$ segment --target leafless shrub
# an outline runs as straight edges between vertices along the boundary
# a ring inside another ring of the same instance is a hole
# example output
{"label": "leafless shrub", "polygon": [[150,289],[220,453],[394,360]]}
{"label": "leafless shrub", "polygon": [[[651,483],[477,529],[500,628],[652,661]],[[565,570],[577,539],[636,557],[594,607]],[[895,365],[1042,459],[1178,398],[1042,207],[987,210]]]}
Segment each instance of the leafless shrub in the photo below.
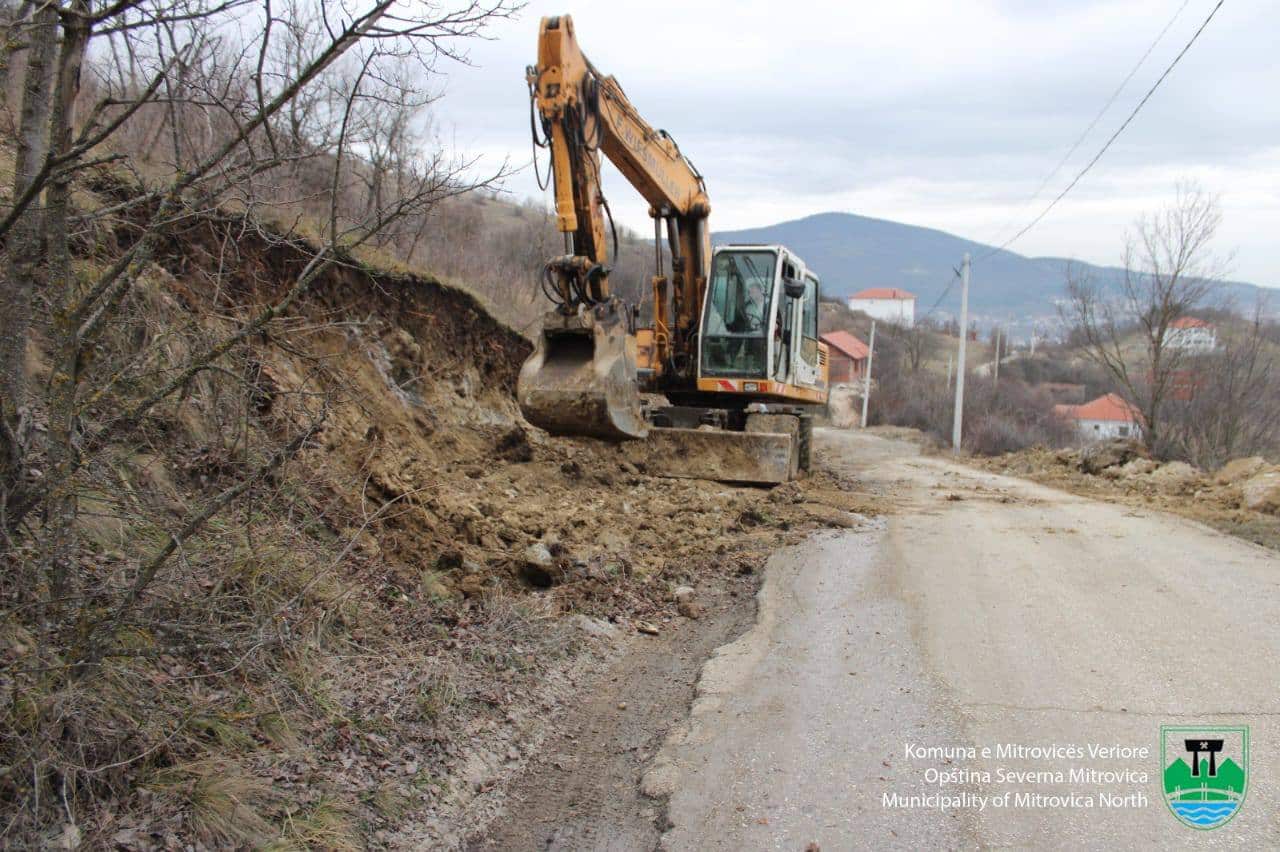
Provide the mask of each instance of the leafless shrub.
{"label": "leafless shrub", "polygon": [[[1053,400],[1048,394],[1017,380],[996,381],[971,375],[966,382],[963,446],[967,451],[981,455],[997,455],[1037,446],[1058,447],[1070,444],[1074,438],[1072,430],[1053,414]],[[942,444],[950,441],[954,408],[954,390],[948,386],[945,376],[925,371],[892,374],[882,373],[877,376],[877,391],[873,392],[869,413],[871,423],[915,428],[932,435]]]}
{"label": "leafless shrub", "polygon": [[1168,344],[1172,324],[1202,306],[1214,291],[1222,271],[1222,262],[1213,255],[1211,246],[1222,216],[1216,199],[1192,184],[1180,186],[1175,201],[1161,211],[1138,220],[1124,250],[1124,272],[1119,293],[1113,295],[1072,267],[1067,270],[1067,302],[1061,309],[1063,319],[1085,354],[1107,372],[1125,398],[1138,409],[1144,420],[1143,440],[1154,450],[1163,442],[1167,407],[1186,352]]}
{"label": "leafless shrub", "polygon": [[[14,181],[0,220],[4,251],[0,303],[6,322],[0,356],[0,586],[6,644],[0,674],[6,705],[1,784],[9,838],[32,839],[93,801],[120,795],[121,778],[149,760],[173,763],[185,745],[226,733],[214,713],[206,725],[196,717],[219,702],[199,690],[201,680],[239,670],[272,649],[298,648],[304,630],[313,642],[343,617],[351,596],[301,568],[326,561],[304,526],[350,529],[353,520],[301,497],[292,459],[315,446],[333,407],[353,393],[332,377],[326,353],[305,343],[341,331],[331,316],[297,310],[310,289],[360,267],[368,252],[413,241],[440,204],[492,183],[506,167],[480,173],[475,161],[435,144],[423,126],[434,90],[418,85],[445,62],[463,60],[465,43],[512,6],[503,0],[443,6],[372,0],[332,4],[254,0],[63,1],[19,6],[2,59],[19,95],[14,127]],[[204,793],[207,842],[256,843],[251,817],[215,804],[233,795],[199,772],[174,787]],[[256,357],[264,340],[291,354],[298,375],[276,376]],[[174,484],[163,455],[188,481]],[[193,658],[200,670],[179,670],[179,660]]]}
{"label": "leafless shrub", "polygon": [[1275,324],[1265,319],[1265,302],[1259,301],[1249,316],[1237,316],[1220,311],[1216,324],[1217,348],[1185,359],[1181,386],[1168,405],[1167,426],[1162,442],[1162,453],[1190,461],[1206,471],[1215,469],[1233,458],[1257,455],[1280,457],[1280,364],[1275,344],[1270,338]]}

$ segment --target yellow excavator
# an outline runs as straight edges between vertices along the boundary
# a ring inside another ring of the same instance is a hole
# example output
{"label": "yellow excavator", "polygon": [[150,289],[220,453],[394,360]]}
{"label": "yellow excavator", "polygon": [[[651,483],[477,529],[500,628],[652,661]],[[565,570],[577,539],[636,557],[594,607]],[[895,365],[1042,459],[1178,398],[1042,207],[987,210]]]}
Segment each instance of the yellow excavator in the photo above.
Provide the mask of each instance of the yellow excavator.
{"label": "yellow excavator", "polygon": [[[570,15],[541,19],[536,66],[527,69],[535,144],[550,150],[557,227],[565,236],[565,253],[546,262],[542,288],[555,307],[546,314],[535,348],[520,372],[516,394],[527,420],[553,433],[635,442],[650,471],[675,476],[764,483],[783,482],[808,468],[813,411],[827,402],[827,348],[818,338],[819,279],[795,253],[780,245],[727,245],[712,250],[708,220],[711,208],[703,178],[667,132],[653,129],[637,112],[614,77],[601,75],[581,51]],[[601,183],[601,154],[614,164],[649,204],[654,223],[655,273],[652,279],[652,326],[639,327],[640,306],[629,305],[610,288],[610,228],[614,253],[618,244]],[[670,255],[671,274],[665,275],[663,243]]]}

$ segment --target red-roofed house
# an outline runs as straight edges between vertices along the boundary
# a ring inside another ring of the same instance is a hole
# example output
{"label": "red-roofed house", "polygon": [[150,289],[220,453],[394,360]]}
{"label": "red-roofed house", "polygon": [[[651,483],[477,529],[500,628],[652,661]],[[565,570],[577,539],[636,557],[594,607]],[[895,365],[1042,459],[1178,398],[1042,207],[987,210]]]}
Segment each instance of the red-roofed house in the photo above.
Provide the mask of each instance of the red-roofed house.
{"label": "red-roofed house", "polygon": [[1076,424],[1082,436],[1088,439],[1102,439],[1118,437],[1140,437],[1142,433],[1142,417],[1136,409],[1117,394],[1111,393],[1079,405],[1054,405],[1055,414]]}
{"label": "red-roofed house", "polygon": [[911,328],[914,322],[915,295],[907,291],[896,288],[881,287],[865,289],[849,297],[848,306],[850,310],[861,311],[878,320],[894,323]]}
{"label": "red-roofed house", "polygon": [[868,354],[868,347],[864,342],[848,331],[839,330],[822,334],[821,339],[829,345],[829,375],[828,380],[831,385],[854,382],[862,379],[865,373]]}
{"label": "red-roofed house", "polygon": [[1164,345],[1169,348],[1193,351],[1211,351],[1216,348],[1216,329],[1210,322],[1194,317],[1183,317],[1173,320],[1164,335]]}

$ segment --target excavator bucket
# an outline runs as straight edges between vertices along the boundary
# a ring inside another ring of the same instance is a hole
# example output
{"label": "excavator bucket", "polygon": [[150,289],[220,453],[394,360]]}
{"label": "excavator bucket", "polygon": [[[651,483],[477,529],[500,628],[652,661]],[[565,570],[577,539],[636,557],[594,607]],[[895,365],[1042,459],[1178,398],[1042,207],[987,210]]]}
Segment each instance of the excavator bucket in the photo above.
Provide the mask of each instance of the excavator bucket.
{"label": "excavator bucket", "polygon": [[644,439],[649,430],[642,413],[636,367],[635,338],[628,334],[625,318],[617,302],[610,302],[566,316],[558,311],[548,313],[534,351],[522,366],[517,384],[517,397],[526,420],[554,434],[591,436],[608,440]]}

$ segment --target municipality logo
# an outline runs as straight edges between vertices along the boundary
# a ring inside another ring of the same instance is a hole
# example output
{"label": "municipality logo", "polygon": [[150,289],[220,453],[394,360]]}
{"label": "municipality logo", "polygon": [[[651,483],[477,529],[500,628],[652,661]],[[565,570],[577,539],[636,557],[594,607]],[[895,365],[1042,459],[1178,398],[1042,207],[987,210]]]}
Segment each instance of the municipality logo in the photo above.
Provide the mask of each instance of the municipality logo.
{"label": "municipality logo", "polygon": [[1175,816],[1186,825],[1198,829],[1212,829],[1223,825],[1233,817],[1242,804],[1247,790],[1249,766],[1249,727],[1203,727],[1161,726],[1161,761],[1164,799]]}

